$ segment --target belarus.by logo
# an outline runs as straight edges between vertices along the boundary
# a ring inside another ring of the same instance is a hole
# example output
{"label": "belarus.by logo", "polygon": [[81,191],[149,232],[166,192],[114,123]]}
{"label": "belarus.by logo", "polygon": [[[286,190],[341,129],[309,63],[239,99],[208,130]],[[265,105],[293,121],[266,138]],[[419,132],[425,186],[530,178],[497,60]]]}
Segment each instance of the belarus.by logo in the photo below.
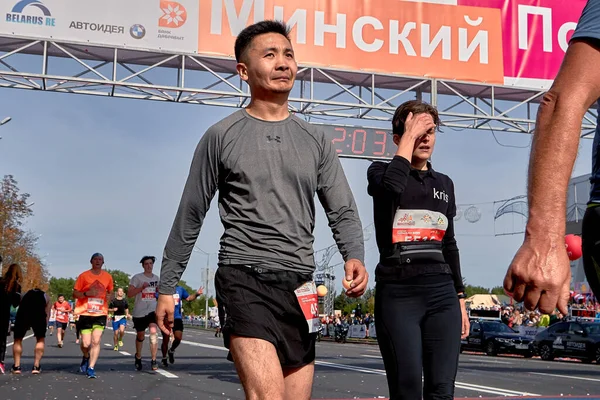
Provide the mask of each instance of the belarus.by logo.
{"label": "belarus.by logo", "polygon": [[[6,14],[6,21],[8,22],[35,25],[40,25],[54,27],[55,25],[55,18],[52,18],[50,10],[39,0],[22,0],[14,5],[11,12]],[[40,16],[40,12],[44,15]],[[37,8],[37,11],[33,10]]]}
{"label": "belarus.by logo", "polygon": [[187,12],[184,6],[179,3],[172,1],[164,1],[164,0],[160,2],[160,7],[163,13],[159,20],[159,27],[168,28],[176,28],[180,27],[186,23],[187,17]]}
{"label": "belarus.by logo", "polygon": [[130,35],[135,39],[142,39],[146,34],[146,30],[144,26],[140,24],[135,24],[130,27]]}

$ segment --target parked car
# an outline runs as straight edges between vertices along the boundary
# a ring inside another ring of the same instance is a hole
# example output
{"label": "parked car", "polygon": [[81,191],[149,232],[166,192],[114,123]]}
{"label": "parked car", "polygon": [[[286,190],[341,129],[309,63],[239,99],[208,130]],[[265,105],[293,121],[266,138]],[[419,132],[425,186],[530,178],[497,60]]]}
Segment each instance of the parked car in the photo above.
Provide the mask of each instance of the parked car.
{"label": "parked car", "polygon": [[533,350],[531,346],[532,338],[518,333],[502,322],[494,320],[472,320],[469,335],[467,338],[461,341],[461,352],[465,350],[485,352],[488,356],[494,356],[498,354],[513,354],[522,355],[527,358],[533,357]]}
{"label": "parked car", "polygon": [[587,322],[583,321],[562,321],[552,325],[547,329],[537,334],[534,339],[533,344],[534,353],[538,355],[544,360],[550,361],[559,357],[566,357],[579,359],[587,363],[595,361],[600,364],[600,323]]}

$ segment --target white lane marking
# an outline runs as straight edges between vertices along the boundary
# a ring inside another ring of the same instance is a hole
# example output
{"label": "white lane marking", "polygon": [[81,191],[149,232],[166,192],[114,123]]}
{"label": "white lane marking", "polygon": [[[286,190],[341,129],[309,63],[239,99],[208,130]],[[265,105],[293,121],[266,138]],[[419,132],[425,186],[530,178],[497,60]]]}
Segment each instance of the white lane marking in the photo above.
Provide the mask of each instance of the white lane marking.
{"label": "white lane marking", "polygon": [[[31,334],[26,336],[22,339],[24,340],[28,339],[34,336],[34,334]],[[13,346],[14,342],[11,342],[6,345],[6,347],[8,347]]]}
{"label": "white lane marking", "polygon": [[512,365],[513,363],[505,361],[494,360],[478,359],[465,359],[460,361],[464,361],[476,363],[486,363],[499,364],[503,364]]}
{"label": "white lane marking", "polygon": [[178,378],[178,376],[169,372],[168,372],[164,370],[159,369],[155,371],[153,371],[160,374],[166,377],[167,378]]}
{"label": "white lane marking", "polygon": [[382,357],[381,356],[369,355],[364,354],[360,356],[363,356],[361,357],[371,358],[378,359],[382,359]]}
{"label": "white lane marking", "polygon": [[582,380],[600,382],[600,379],[581,377],[556,374],[544,373],[530,372],[530,374],[546,376],[558,377],[562,378],[571,379]]}
{"label": "white lane marking", "polygon": [[120,354],[127,356],[131,356],[131,354],[125,351],[119,351]]}
{"label": "white lane marking", "polygon": [[[504,396],[541,396],[538,394],[514,391],[500,388],[477,385],[460,382],[455,382],[455,386],[462,389],[485,393],[497,394]],[[315,364],[322,366],[371,374],[381,375],[386,376],[385,370],[362,367],[357,367],[349,365],[333,363],[322,361],[316,361]],[[202,347],[216,350],[229,351],[225,347],[205,344],[183,340],[181,343],[197,347]]]}
{"label": "white lane marking", "polygon": [[113,345],[106,343],[104,345],[108,347],[111,347]]}

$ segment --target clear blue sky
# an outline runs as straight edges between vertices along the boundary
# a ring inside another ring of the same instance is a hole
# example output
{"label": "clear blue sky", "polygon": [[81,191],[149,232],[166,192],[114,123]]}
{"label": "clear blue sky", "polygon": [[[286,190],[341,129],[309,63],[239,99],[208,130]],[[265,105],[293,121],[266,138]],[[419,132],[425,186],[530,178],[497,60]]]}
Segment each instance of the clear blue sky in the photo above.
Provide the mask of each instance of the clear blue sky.
{"label": "clear blue sky", "polygon": [[[143,271],[138,262],[143,255],[150,254],[160,258],[180,197],[195,146],[207,127],[236,110],[226,108],[4,89],[0,89],[0,117],[12,116],[14,120],[0,129],[0,174],[14,174],[22,191],[30,193],[35,215],[28,222],[27,227],[42,235],[39,241],[39,253],[49,264],[49,272],[56,277],[73,277],[90,266],[89,257],[96,251],[104,253],[107,268],[120,269],[132,274]],[[482,219],[473,225],[460,219],[456,227],[461,255],[463,274],[471,284],[489,287],[501,285],[507,267],[522,239],[522,235],[494,237],[493,202],[525,193],[528,148],[520,149],[499,146],[490,133],[481,131],[455,131],[447,128],[439,135],[434,155],[434,168],[447,174],[454,180],[458,203],[480,204]],[[357,201],[364,227],[372,223],[372,202],[366,191],[366,169],[370,163],[360,160],[343,160],[343,165]],[[222,229],[214,201],[198,241],[198,246],[207,252],[216,253]],[[183,278],[194,287],[202,285],[201,269],[206,265],[206,255],[194,254]],[[317,219],[315,250],[334,244],[324,214],[320,209]],[[590,173],[591,140],[583,140],[573,176]],[[530,144],[529,135],[496,134],[501,143],[523,146]],[[370,272],[374,271],[378,256],[374,238],[366,243],[366,263]],[[338,254],[331,263],[341,262]],[[154,271],[158,274],[160,267],[158,262]],[[341,265],[337,271],[341,277]]]}

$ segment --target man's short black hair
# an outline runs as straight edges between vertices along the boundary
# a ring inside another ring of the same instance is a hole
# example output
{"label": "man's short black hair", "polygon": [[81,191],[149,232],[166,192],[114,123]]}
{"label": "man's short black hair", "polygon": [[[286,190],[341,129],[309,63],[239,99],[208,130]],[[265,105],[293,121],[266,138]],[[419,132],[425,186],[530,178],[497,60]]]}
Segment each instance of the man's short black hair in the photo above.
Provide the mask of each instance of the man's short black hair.
{"label": "man's short black hair", "polygon": [[57,298],[64,297],[65,297],[63,294],[59,294],[57,297]]}
{"label": "man's short black hair", "polygon": [[143,265],[146,260],[151,260],[153,263],[154,265],[156,258],[153,256],[144,256],[140,261],[141,264]]}
{"label": "man's short black hair", "polygon": [[245,53],[250,46],[253,39],[257,36],[269,33],[278,33],[290,40],[289,33],[290,33],[290,29],[285,22],[272,20],[265,20],[246,27],[240,32],[236,40],[234,49],[235,49],[236,62],[240,62]]}

